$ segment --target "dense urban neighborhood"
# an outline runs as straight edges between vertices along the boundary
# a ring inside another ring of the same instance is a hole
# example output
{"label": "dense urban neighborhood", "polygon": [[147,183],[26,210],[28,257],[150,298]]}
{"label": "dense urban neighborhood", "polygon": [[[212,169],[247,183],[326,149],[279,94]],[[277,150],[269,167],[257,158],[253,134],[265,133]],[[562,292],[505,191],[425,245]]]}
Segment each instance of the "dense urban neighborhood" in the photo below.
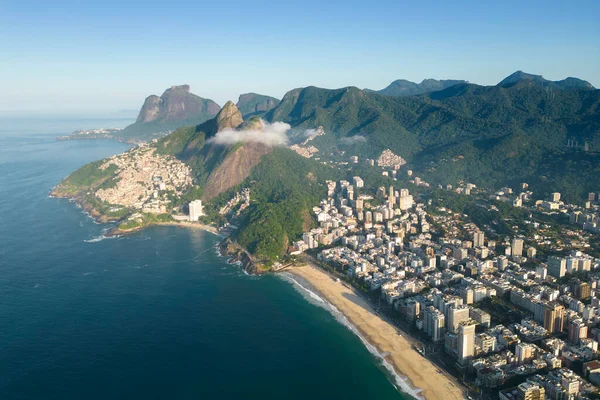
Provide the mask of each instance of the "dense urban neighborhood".
{"label": "dense urban neighborhood", "polygon": [[[525,182],[519,194],[508,188],[492,192],[467,183],[454,188],[450,185],[437,187],[437,193],[447,192],[454,197],[468,199],[486,214],[499,215],[498,205],[517,209],[527,216],[521,220],[504,220],[512,234],[500,234],[497,224],[490,223],[477,225],[472,217],[445,206],[432,193],[422,192],[420,196],[413,196],[408,189],[391,186],[367,189],[370,183],[355,175],[352,181],[327,181],[328,195],[312,210],[319,227],[306,231],[302,239],[293,244],[291,254],[311,253],[321,263],[344,275],[372,296],[378,293],[380,308],[386,310],[423,341],[422,355],[441,360],[470,387],[489,392],[500,389],[500,399],[560,399],[593,398],[600,383],[600,363],[597,359],[600,334],[599,300],[600,264],[597,251],[590,243],[596,239],[599,219],[597,197],[591,192],[581,206],[562,202],[560,193],[553,193],[550,198],[537,201]],[[410,186],[429,187],[427,183],[416,177],[410,177]],[[397,162],[391,165],[395,176],[401,165]],[[378,162],[386,176],[388,163]]]}

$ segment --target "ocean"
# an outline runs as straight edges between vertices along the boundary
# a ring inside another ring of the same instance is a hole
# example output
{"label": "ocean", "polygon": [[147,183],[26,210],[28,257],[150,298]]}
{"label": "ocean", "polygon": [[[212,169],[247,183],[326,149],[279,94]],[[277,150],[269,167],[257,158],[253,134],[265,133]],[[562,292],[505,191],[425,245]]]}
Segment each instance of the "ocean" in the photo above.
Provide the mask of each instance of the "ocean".
{"label": "ocean", "polygon": [[124,126],[133,121],[125,119],[53,118],[46,117],[0,118],[0,399],[282,399],[407,399],[394,386],[395,379],[352,331],[337,319],[319,298],[278,276],[249,276],[219,255],[215,247],[219,238],[207,232],[174,227],[153,227],[125,237],[106,238],[102,235],[110,226],[96,223],[69,200],[48,198],[49,191],[64,177],[85,163],[125,151],[129,145],[106,140],[86,141],[55,141],[55,137],[80,129]]}

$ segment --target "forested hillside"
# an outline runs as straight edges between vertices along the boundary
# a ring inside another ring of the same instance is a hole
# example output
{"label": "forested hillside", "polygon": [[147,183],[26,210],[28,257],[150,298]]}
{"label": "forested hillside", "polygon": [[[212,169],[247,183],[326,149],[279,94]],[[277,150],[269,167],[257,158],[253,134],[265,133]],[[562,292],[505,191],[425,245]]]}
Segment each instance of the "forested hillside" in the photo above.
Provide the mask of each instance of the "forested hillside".
{"label": "forested hillside", "polygon": [[267,113],[266,119],[286,121],[295,127],[308,128],[320,125],[333,134],[317,138],[313,142],[318,148],[341,147],[363,157],[374,157],[385,148],[389,148],[409,161],[410,167],[419,171],[434,183],[454,182],[463,179],[484,185],[502,185],[522,181],[534,182],[541,191],[567,190],[578,195],[591,188],[591,180],[600,178],[597,167],[600,148],[600,90],[568,88],[556,90],[530,80],[520,80],[509,87],[497,86],[486,87],[465,83],[452,86],[444,90],[419,96],[403,97],[389,97],[351,87],[333,90],[312,87],[292,90],[285,95],[279,106]]}

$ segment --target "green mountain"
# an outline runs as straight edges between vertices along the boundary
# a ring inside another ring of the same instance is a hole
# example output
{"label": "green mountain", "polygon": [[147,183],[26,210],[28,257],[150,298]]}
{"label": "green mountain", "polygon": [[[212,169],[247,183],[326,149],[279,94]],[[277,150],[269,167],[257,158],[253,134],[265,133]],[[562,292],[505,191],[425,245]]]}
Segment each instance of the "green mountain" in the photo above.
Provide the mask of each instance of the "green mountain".
{"label": "green mountain", "polygon": [[165,91],[161,96],[152,95],[146,98],[135,123],[128,126],[119,133],[121,139],[133,142],[148,141],[154,138],[163,136],[167,133],[180,127],[198,124],[214,117],[218,112],[220,108],[217,103],[209,99],[205,99],[191,93],[189,85],[173,86]]}
{"label": "green mountain", "polygon": [[[551,91],[544,84],[529,80],[523,80],[506,87],[501,86],[485,87],[464,83],[424,95],[408,97],[391,97],[350,87],[333,90],[310,87],[289,91],[277,107],[266,114],[265,118],[270,121],[284,121],[297,128],[310,128],[321,125],[331,134],[316,138],[312,143],[321,150],[337,147],[362,157],[374,157],[387,147],[408,161],[409,165],[432,183],[454,183],[461,178],[477,184],[495,186],[526,181],[542,192],[561,190],[575,198],[581,198],[586,191],[597,191],[596,183],[600,175],[598,153],[600,149],[600,91],[583,89]],[[362,140],[351,140],[360,136]]]}
{"label": "green mountain", "polygon": [[372,91],[382,95],[398,97],[405,96],[411,96],[423,94],[441,90],[460,83],[466,83],[462,80],[445,80],[425,79],[419,84],[406,80],[400,79],[393,82],[385,88],[377,91],[365,89],[367,91]]}
{"label": "green mountain", "polygon": [[241,142],[231,145],[224,145],[215,140],[218,133],[226,129],[239,131],[250,130],[259,132],[263,128],[261,120],[255,116],[243,122],[240,111],[232,102],[228,102],[215,118],[195,127],[180,128],[156,144],[159,153],[172,155],[189,165],[193,169],[195,183],[202,188],[202,199],[208,203],[214,218],[217,210],[230,200],[234,192],[244,188],[250,189],[252,201],[248,209],[233,220],[239,228],[234,237],[239,243],[260,259],[269,260],[284,255],[292,241],[299,239],[304,231],[314,223],[309,211],[320,199],[324,192],[324,180],[337,178],[336,171],[315,161],[306,159],[286,148],[269,146],[260,142]]}
{"label": "green mountain", "polygon": [[184,162],[192,168],[196,184],[203,187],[203,200],[209,201],[230,188],[240,184],[249,174],[251,170],[260,160],[262,156],[269,153],[273,148],[260,143],[246,143],[242,145],[226,145],[213,141],[217,133],[227,129],[232,130],[247,130],[257,126],[246,124],[245,126],[240,110],[231,102],[227,102],[215,118],[197,126],[181,128],[166,137],[159,140],[156,146],[158,153],[172,155]]}
{"label": "green mountain", "polygon": [[[303,232],[314,225],[309,209],[323,196],[325,179],[339,179],[335,170],[316,161],[303,158],[288,148],[271,146],[260,138],[267,128],[259,117],[252,117],[244,121],[239,110],[232,102],[227,102],[215,117],[199,125],[181,128],[149,145],[139,146],[123,154],[86,165],[65,178],[52,192],[53,196],[74,198],[91,214],[103,220],[118,220],[123,230],[136,229],[152,223],[169,221],[169,212],[187,212],[187,202],[200,198],[204,201],[211,220],[223,222],[222,207],[244,189],[248,189],[252,200],[247,208],[241,209],[241,203],[234,205],[226,217],[239,227],[233,237],[259,260],[267,262],[285,254],[290,244],[301,237]],[[139,183],[142,175],[129,179],[130,175],[137,174],[141,165],[147,165],[170,164],[176,176],[189,167],[193,184],[168,188],[156,197],[149,196],[148,188],[154,186],[155,173],[146,174],[148,181]],[[135,199],[127,205],[119,203],[115,204],[101,200],[102,195],[119,186],[122,182],[127,190],[115,199],[126,197]],[[145,203],[157,200],[166,205],[167,214],[145,214],[141,205],[134,205],[138,200]],[[256,140],[242,140],[250,131]],[[124,165],[130,170],[124,175],[118,171]]]}
{"label": "green mountain", "polygon": [[263,114],[277,106],[280,100],[270,96],[262,95],[254,93],[248,93],[244,94],[241,94],[238,101],[236,105],[242,115],[246,118]]}
{"label": "green mountain", "polygon": [[[509,85],[486,87],[465,83],[460,83],[428,94],[404,97],[392,97],[351,87],[331,90],[312,87],[295,89],[287,93],[278,105],[260,118],[256,116],[244,119],[239,109],[229,101],[214,118],[197,125],[180,128],[151,144],[137,147],[119,156],[86,165],[61,182],[52,193],[57,196],[77,198],[91,213],[102,218],[121,220],[124,227],[128,229],[171,218],[168,214],[150,214],[131,220],[140,210],[139,202],[161,201],[167,205],[167,212],[185,212],[189,201],[200,198],[204,200],[210,221],[229,221],[238,227],[232,238],[260,260],[267,262],[285,254],[289,245],[315,223],[309,211],[324,194],[325,179],[347,179],[357,172],[374,184],[383,184],[381,174],[374,169],[359,165],[353,170],[333,168],[322,161],[335,154],[358,155],[360,159],[378,157],[385,148],[404,158],[419,177],[433,184],[454,184],[460,179],[491,188],[528,182],[537,195],[559,190],[567,200],[581,200],[586,192],[597,191],[600,178],[600,91],[587,89],[551,90],[542,82],[526,79]],[[120,179],[135,175],[139,165],[158,162],[168,166],[169,173],[178,176],[187,170],[189,180],[178,178],[179,186],[161,191],[157,199],[146,189],[154,185],[154,174],[140,183],[136,175],[123,188],[138,187],[136,193],[125,192],[129,205],[112,204],[99,198],[118,198],[110,192],[119,186]],[[319,160],[304,158],[287,148],[272,146],[267,139],[271,134],[269,122],[287,122],[292,128],[291,136],[307,137],[305,131],[322,126],[325,134],[311,137],[310,145],[319,148]],[[240,197],[247,188],[250,201],[230,202]],[[130,168],[126,174],[119,174],[119,168]]]}
{"label": "green mountain", "polygon": [[540,75],[529,74],[519,70],[510,75],[497,84],[498,86],[509,87],[519,82],[526,81],[530,81],[548,88],[557,89],[566,89],[570,88],[577,89],[587,89],[589,90],[596,89],[588,82],[579,78],[569,77],[565,79],[557,81],[551,81],[544,78]]}

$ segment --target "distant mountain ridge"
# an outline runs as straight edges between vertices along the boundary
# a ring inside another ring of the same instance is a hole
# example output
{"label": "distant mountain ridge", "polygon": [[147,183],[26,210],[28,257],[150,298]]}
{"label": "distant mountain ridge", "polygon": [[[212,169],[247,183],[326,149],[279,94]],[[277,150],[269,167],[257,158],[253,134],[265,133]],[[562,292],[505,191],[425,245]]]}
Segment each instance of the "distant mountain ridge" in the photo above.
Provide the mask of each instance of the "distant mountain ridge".
{"label": "distant mountain ridge", "polygon": [[[269,121],[283,121],[296,128],[307,129],[322,125],[329,134],[314,139],[313,144],[325,153],[333,147],[339,147],[362,158],[372,158],[386,148],[406,159],[411,167],[419,171],[433,183],[455,182],[465,180],[491,187],[530,181],[537,190],[557,190],[581,199],[586,191],[595,191],[595,181],[600,180],[600,159],[596,154],[600,152],[600,90],[574,87],[550,92],[544,83],[526,79],[507,86],[482,86],[461,82],[442,90],[416,96],[387,96],[353,87],[332,90],[313,87],[299,88],[286,93],[279,105],[264,116]],[[362,137],[360,141],[350,140],[355,136]],[[575,148],[567,143],[579,143]]]}
{"label": "distant mountain ridge", "polygon": [[418,95],[432,92],[442,90],[454,85],[467,82],[463,80],[447,80],[425,79],[420,83],[417,83],[402,79],[397,79],[385,88],[380,90],[374,90],[366,89],[364,90],[375,92],[382,95],[395,97],[410,96]]}
{"label": "distant mountain ridge", "polygon": [[280,101],[279,99],[269,96],[253,93],[246,93],[240,95],[238,101],[236,105],[242,115],[247,118],[253,116],[262,114],[272,109],[278,105]]}
{"label": "distant mountain ridge", "polygon": [[530,81],[545,87],[560,89],[564,89],[571,88],[592,90],[596,88],[587,81],[574,77],[568,77],[562,80],[556,81],[551,81],[546,79],[541,75],[536,75],[524,72],[520,70],[510,75],[497,84],[498,86],[509,87],[524,81]]}

